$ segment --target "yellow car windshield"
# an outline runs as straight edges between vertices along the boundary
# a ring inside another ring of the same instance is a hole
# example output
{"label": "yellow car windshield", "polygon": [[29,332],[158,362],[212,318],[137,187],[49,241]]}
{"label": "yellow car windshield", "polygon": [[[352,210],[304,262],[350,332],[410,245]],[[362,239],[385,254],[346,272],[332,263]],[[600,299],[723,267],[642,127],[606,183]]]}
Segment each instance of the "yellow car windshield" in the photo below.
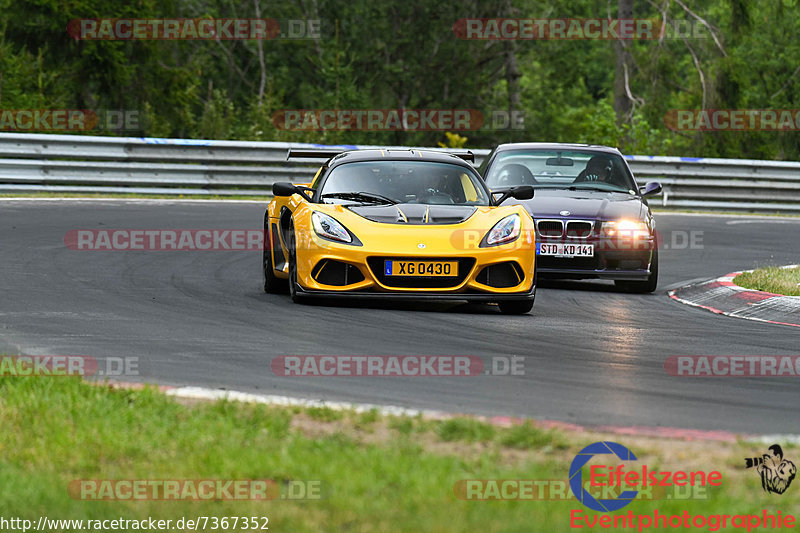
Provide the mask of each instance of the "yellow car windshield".
{"label": "yellow car windshield", "polygon": [[[489,197],[478,176],[462,166],[448,163],[421,161],[389,161],[356,162],[343,164],[334,168],[322,185],[321,198],[327,202],[354,202],[369,201],[368,196],[382,197],[395,203],[408,203],[454,205],[489,205]],[[350,195],[354,193],[366,193],[360,198]]]}

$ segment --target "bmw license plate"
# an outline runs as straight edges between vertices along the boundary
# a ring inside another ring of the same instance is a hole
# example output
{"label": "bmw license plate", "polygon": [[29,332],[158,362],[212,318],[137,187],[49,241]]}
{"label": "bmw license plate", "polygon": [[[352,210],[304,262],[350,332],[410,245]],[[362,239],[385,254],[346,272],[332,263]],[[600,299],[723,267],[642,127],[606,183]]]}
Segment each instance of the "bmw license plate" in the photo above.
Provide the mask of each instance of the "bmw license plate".
{"label": "bmw license plate", "polygon": [[545,256],[568,257],[594,257],[594,245],[590,244],[549,243],[537,243],[537,254]]}
{"label": "bmw license plate", "polygon": [[427,277],[439,277],[458,276],[458,261],[410,261],[386,260],[384,263],[384,274],[387,276],[404,276]]}

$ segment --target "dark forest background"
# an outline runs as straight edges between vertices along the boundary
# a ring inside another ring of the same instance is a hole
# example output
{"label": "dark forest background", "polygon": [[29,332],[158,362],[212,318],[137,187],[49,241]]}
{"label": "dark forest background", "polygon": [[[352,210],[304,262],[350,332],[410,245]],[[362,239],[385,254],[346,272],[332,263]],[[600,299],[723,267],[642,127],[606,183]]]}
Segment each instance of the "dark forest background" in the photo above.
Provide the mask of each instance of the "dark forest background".
{"label": "dark forest background", "polygon": [[[402,145],[462,144],[469,147],[486,147],[509,141],[563,141],[607,144],[635,154],[781,159],[800,159],[799,132],[675,132],[665,127],[664,116],[670,109],[800,109],[800,7],[797,0],[471,0],[301,0],[296,2],[207,0],[40,0],[36,1],[0,0],[0,109],[57,108],[141,110],[142,130],[125,134],[168,137],[264,140]],[[161,18],[225,17],[321,20],[320,38],[255,41],[75,41],[65,30],[70,19],[97,17]],[[449,140],[443,132],[281,131],[272,124],[272,113],[284,109],[445,108],[521,111],[526,116],[523,130],[471,130]],[[590,40],[473,41],[455,38],[454,21],[472,17],[573,18],[652,18],[691,21],[706,31],[701,37],[630,41]]]}

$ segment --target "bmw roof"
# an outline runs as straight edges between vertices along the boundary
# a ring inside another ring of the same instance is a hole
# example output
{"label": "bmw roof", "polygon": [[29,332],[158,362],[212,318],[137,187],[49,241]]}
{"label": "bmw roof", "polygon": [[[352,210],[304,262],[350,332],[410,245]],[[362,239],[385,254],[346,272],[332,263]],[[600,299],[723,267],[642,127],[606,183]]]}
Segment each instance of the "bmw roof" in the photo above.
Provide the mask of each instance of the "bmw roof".
{"label": "bmw roof", "polygon": [[554,143],[531,142],[527,143],[507,143],[498,145],[494,151],[519,150],[583,150],[610,153],[622,155],[618,149],[611,147],[600,145],[569,143]]}

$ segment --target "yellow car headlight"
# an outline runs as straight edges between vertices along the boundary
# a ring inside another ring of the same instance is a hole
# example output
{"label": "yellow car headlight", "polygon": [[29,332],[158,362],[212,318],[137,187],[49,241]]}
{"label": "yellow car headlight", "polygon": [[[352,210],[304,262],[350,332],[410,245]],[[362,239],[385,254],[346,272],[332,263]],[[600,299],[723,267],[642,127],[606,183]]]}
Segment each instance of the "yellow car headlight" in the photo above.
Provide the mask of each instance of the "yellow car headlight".
{"label": "yellow car headlight", "polygon": [[354,244],[354,237],[342,224],[332,217],[323,213],[315,211],[311,214],[312,225],[316,234],[322,238],[342,243],[350,244]]}
{"label": "yellow car headlight", "polygon": [[486,235],[480,245],[482,247],[495,246],[512,242],[519,237],[521,228],[521,220],[519,214],[512,214],[500,220],[494,226]]}

